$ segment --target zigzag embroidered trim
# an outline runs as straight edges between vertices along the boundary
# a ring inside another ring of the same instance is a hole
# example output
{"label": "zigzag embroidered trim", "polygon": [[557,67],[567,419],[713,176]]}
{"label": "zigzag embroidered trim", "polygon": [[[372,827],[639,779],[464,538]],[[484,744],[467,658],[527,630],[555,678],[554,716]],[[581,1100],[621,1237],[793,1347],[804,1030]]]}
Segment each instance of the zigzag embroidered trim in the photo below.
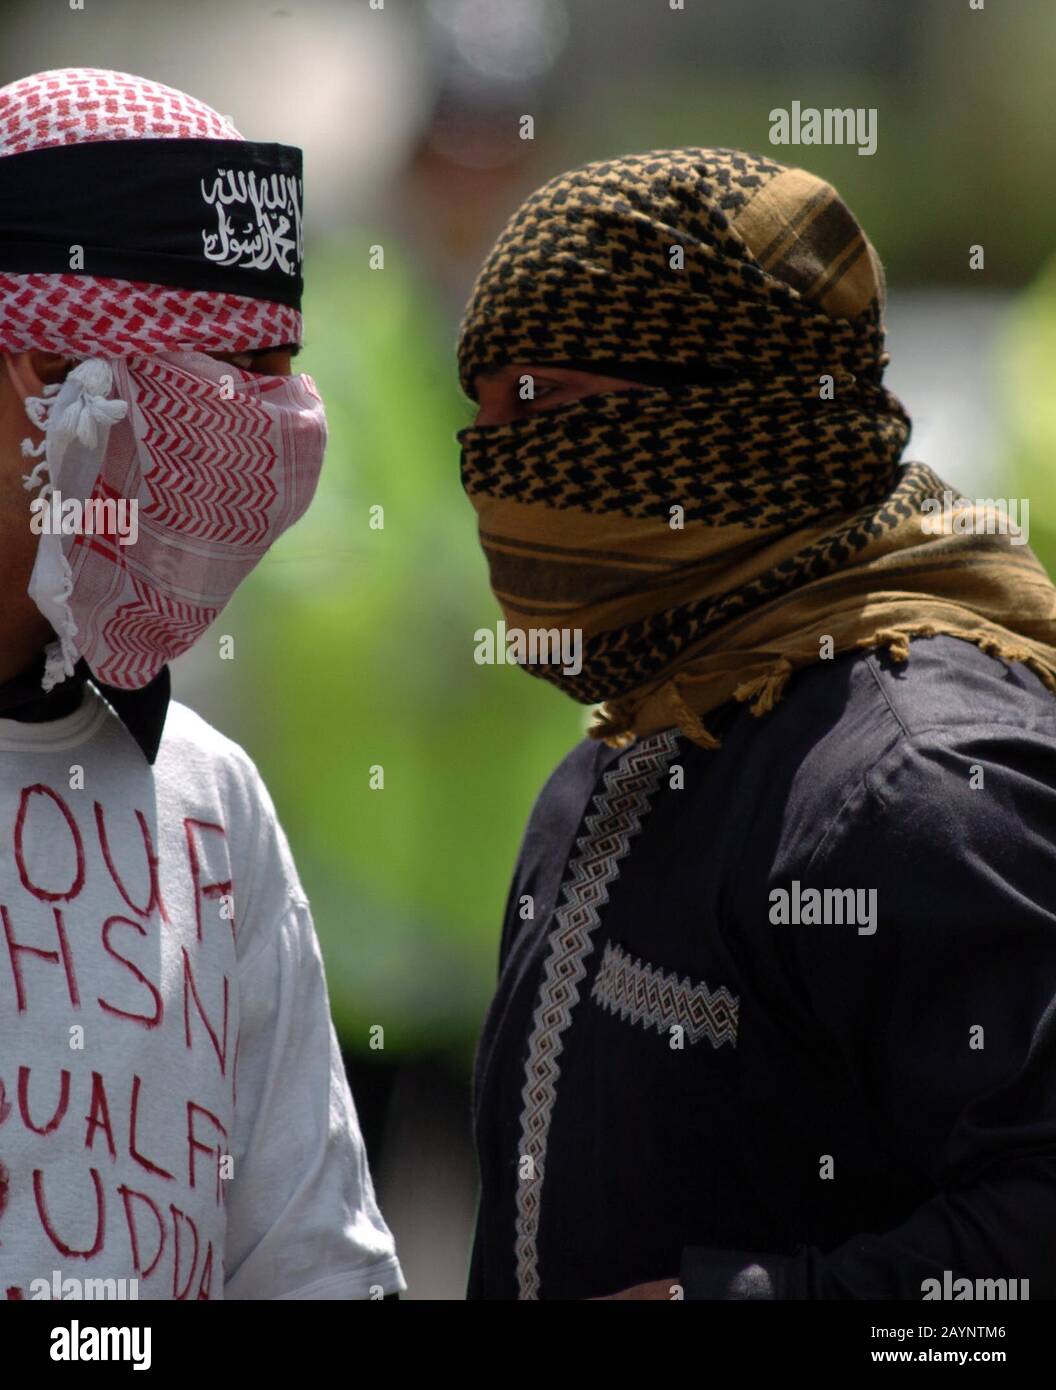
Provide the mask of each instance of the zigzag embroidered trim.
{"label": "zigzag embroidered trim", "polygon": [[667,729],[633,744],[605,776],[603,789],[595,795],[566,872],[529,1040],[523,1089],[519,1159],[531,1158],[530,1175],[521,1179],[517,1185],[515,1250],[519,1299],[534,1300],[539,1298],[538,1230],[549,1132],[557,1091],[565,1033],[570,1025],[601,913],[634,837],[638,833],[662,778],[680,744],[677,733]]}
{"label": "zigzag embroidered trim", "polygon": [[676,1025],[682,1027],[689,1042],[693,1044],[707,1037],[715,1049],[727,1043],[736,1048],[738,1024],[739,998],[722,986],[711,992],[704,982],[693,983],[688,976],[681,979],[673,972],[666,972],[630,956],[618,945],[608,942],[590,995],[600,1006],[626,1021],[663,1034]]}

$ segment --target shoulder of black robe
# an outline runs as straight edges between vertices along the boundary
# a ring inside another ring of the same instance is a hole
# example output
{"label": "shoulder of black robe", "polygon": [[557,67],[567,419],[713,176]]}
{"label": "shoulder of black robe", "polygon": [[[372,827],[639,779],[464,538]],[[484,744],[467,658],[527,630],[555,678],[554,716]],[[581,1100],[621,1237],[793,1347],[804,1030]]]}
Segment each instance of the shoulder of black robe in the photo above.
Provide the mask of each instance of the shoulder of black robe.
{"label": "shoulder of black robe", "polygon": [[25,722],[46,722],[69,715],[80,705],[85,684],[90,681],[118,715],[151,765],[156,761],[171,696],[171,678],[167,664],[145,688],[133,691],[122,690],[98,680],[91,672],[83,658],[78,662],[71,677],[44,693],[41,686],[45,657],[42,651],[27,669],[0,685],[0,717]]}

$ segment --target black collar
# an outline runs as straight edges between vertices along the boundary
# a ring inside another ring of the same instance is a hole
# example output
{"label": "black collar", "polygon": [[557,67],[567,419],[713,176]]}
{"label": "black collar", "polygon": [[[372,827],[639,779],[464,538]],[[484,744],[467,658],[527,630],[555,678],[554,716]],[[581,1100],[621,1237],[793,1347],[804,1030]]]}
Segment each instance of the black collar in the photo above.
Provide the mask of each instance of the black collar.
{"label": "black collar", "polygon": [[157,676],[144,688],[134,691],[123,690],[110,686],[94,677],[83,659],[78,662],[71,677],[61,682],[46,694],[41,687],[45,659],[43,651],[25,671],[0,685],[0,717],[26,722],[47,722],[73,713],[80,705],[86,684],[90,682],[115,710],[151,765],[155,762],[162,735],[171,693],[171,680],[168,666],[164,666]]}

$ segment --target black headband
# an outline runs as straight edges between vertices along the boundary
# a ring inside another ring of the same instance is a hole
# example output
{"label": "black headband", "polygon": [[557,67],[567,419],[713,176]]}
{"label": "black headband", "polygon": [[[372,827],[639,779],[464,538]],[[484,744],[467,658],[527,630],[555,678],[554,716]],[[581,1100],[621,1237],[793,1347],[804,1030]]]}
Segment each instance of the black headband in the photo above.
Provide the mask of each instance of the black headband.
{"label": "black headband", "polygon": [[0,158],[0,272],[80,274],[194,289],[222,291],[299,308],[302,290],[302,229],[303,187],[301,150],[282,145],[207,139],[122,139],[53,147]]}

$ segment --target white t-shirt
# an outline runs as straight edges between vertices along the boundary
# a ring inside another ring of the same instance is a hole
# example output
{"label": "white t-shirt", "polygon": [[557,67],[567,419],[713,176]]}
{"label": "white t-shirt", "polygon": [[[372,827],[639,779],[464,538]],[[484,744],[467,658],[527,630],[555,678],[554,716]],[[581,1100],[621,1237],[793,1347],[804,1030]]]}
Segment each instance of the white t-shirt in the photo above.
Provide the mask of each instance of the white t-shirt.
{"label": "white t-shirt", "polygon": [[377,1208],[358,1124],[331,1021],[321,958],[309,908],[267,791],[247,756],[188,709],[173,702],[153,769],[110,707],[90,688],[75,714],[43,724],[0,721],[0,1299],[115,1296],[106,1283],[78,1292],[85,1280],[114,1280],[118,1296],[146,1299],[358,1299],[404,1288],[392,1239]]}

